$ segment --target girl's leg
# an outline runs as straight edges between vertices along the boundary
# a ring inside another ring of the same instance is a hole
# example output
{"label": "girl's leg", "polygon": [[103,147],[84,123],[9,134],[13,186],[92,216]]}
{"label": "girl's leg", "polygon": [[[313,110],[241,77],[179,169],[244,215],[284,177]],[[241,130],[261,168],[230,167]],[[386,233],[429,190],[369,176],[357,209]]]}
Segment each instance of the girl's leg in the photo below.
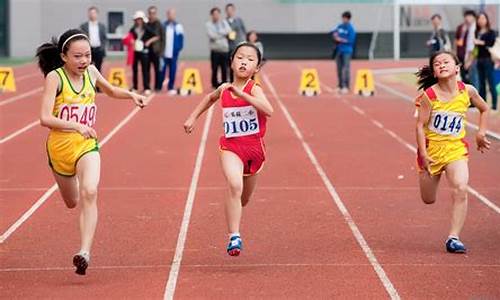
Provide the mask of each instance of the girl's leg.
{"label": "girl's leg", "polygon": [[60,175],[54,172],[53,174],[61,195],[65,203],[68,208],[73,208],[77,205],[79,198],[79,185],[78,180],[76,176],[69,177]]}
{"label": "girl's leg", "polygon": [[243,164],[240,158],[235,153],[228,151],[221,151],[221,161],[223,172],[226,178],[229,188],[229,196],[225,203],[226,221],[227,219],[228,230],[230,234],[239,233],[241,216],[242,214],[242,203],[243,181]]}
{"label": "girl's leg", "polygon": [[437,189],[438,187],[441,175],[432,176],[426,172],[420,172],[419,175],[419,181],[421,198],[425,204],[433,204],[436,200]]}
{"label": "girl's leg", "polygon": [[254,174],[256,175],[248,176],[243,178],[243,188],[241,200],[242,207],[245,207],[248,203],[252,194],[255,189],[257,181],[258,175],[259,174]]}
{"label": "girl's leg", "polygon": [[467,187],[469,175],[467,160],[459,160],[453,162],[446,166],[446,175],[449,183],[452,189],[453,206],[451,223],[450,236],[458,238],[465,222],[467,211]]}
{"label": "girl's leg", "polygon": [[79,159],[77,166],[77,174],[80,187],[80,200],[81,204],[80,221],[81,243],[81,252],[90,253],[91,246],[96,228],[98,214],[97,207],[97,190],[100,178],[100,157],[99,152],[94,151],[86,154]]}

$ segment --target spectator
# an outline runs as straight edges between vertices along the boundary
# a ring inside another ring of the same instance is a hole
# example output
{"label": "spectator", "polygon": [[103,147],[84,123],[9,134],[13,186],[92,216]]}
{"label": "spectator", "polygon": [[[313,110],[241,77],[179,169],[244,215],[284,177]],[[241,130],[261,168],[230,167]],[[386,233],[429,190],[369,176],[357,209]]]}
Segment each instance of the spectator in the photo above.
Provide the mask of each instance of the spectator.
{"label": "spectator", "polygon": [[179,56],[180,52],[183,48],[184,38],[184,30],[182,25],[176,21],[176,13],[175,9],[171,8],[167,10],[167,21],[163,24],[165,35],[165,44],[163,56],[164,63],[163,64],[162,73],[161,77],[164,82],[166,74],[167,66],[169,69],[168,94],[172,95],[176,94],[175,86],[175,82],[177,67],[177,63]]}
{"label": "spectator", "polygon": [[[228,35],[229,49],[229,53],[232,53],[238,44],[245,41],[246,31],[242,18],[236,16],[236,6],[232,3],[228,3],[225,8],[226,14],[226,19],[231,29],[230,33]],[[233,72],[231,68],[229,68],[230,82],[233,82]],[[228,67],[230,64],[228,62]]]}
{"label": "spectator", "polygon": [[150,48],[148,54],[148,62],[147,71],[150,75],[150,68],[152,63],[154,71],[155,76],[154,87],[155,91],[160,91],[162,88],[162,84],[160,68],[160,58],[164,52],[165,40],[165,36],[162,24],[157,17],[157,6],[150,6],[148,9],[148,21],[147,26],[149,29],[158,39],[151,43]]}
{"label": "spectator", "polygon": [[149,73],[148,63],[149,65],[148,56],[148,52],[150,47],[153,42],[159,39],[146,25],[147,19],[143,11],[136,11],[133,17],[134,19],[134,26],[128,31],[132,34],[134,41],[134,59],[132,67],[133,71],[133,90],[138,90],[138,64],[141,63],[141,69],[143,82],[144,94],[149,95],[151,94]]}
{"label": "spectator", "polygon": [[246,36],[246,41],[255,45],[259,50],[262,58],[264,57],[264,50],[262,42],[259,39],[257,32],[254,30],[250,31],[249,31]]}
{"label": "spectator", "polygon": [[106,53],[105,49],[107,40],[106,33],[106,28],[104,24],[98,21],[98,12],[99,14],[98,7],[92,6],[88,8],[88,22],[81,24],[80,29],[86,33],[89,38],[90,43],[91,47],[91,51],[92,61],[98,70],[101,71],[102,63]]}
{"label": "spectator", "polygon": [[476,33],[477,38],[474,41],[477,48],[477,66],[479,86],[479,93],[482,98],[486,100],[486,82],[487,80],[492,99],[492,109],[497,110],[497,94],[494,75],[494,64],[488,48],[493,47],[496,39],[496,33],[491,28],[487,13],[481,12],[478,16],[477,20]]}
{"label": "spectator", "polygon": [[464,82],[471,84],[477,88],[478,86],[477,73],[475,63],[475,59],[472,52],[475,46],[474,43],[476,27],[476,13],[472,10],[468,10],[464,12],[464,22],[457,27],[455,38],[457,56],[461,64],[461,77]]}
{"label": "spectator", "polygon": [[337,44],[335,57],[337,66],[338,86],[340,93],[345,94],[349,93],[350,83],[350,63],[354,49],[356,34],[355,30],[350,21],[351,19],[351,13],[347,11],[342,14],[342,22],[331,31],[334,40]]}
{"label": "spectator", "polygon": [[[227,82],[227,72],[229,57],[228,34],[232,31],[226,20],[221,19],[221,10],[217,7],[213,7],[210,11],[211,20],[206,23],[206,27],[209,40],[209,44],[211,52],[210,56],[211,62],[211,72],[212,70],[211,81],[212,86],[215,90],[221,83]],[[218,69],[221,69],[221,81],[218,81],[217,77]]]}
{"label": "spectator", "polygon": [[438,14],[436,14],[431,17],[431,21],[433,26],[433,31],[430,38],[427,42],[427,46],[429,47],[430,52],[430,56],[435,53],[441,51],[447,51],[451,50],[451,43],[448,35],[442,26],[442,17]]}

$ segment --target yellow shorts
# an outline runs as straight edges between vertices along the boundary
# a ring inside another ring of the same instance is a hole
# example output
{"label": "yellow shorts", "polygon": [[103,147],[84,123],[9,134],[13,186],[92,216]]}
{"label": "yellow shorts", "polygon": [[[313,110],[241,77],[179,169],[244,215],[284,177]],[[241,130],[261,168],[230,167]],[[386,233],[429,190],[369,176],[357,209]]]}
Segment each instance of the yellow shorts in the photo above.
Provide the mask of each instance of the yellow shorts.
{"label": "yellow shorts", "polygon": [[[430,166],[431,174],[433,176],[441,174],[444,170],[446,166],[452,162],[463,159],[466,159],[468,156],[468,145],[466,141],[462,139],[463,140],[447,141],[437,141],[427,140],[427,154],[435,161]],[[420,156],[417,152],[417,164],[420,171],[424,171],[423,164],[421,160]]]}
{"label": "yellow shorts", "polygon": [[99,149],[98,143],[96,139],[86,139],[79,133],[73,132],[50,131],[46,144],[49,164],[55,173],[64,176],[74,176],[76,173],[76,166],[80,158],[87,153],[94,151],[98,151]]}

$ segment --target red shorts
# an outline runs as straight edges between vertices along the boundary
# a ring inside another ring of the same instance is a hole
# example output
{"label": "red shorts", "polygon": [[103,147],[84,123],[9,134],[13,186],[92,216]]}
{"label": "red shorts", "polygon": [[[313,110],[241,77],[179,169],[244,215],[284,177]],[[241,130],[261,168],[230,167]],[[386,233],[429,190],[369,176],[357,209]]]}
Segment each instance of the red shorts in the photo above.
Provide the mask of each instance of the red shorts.
{"label": "red shorts", "polygon": [[265,147],[264,143],[262,139],[256,139],[251,142],[242,142],[237,139],[239,138],[232,138],[228,139],[223,136],[220,139],[220,151],[230,151],[236,154],[240,158],[243,163],[244,167],[244,176],[249,176],[257,174],[262,168],[265,160]]}

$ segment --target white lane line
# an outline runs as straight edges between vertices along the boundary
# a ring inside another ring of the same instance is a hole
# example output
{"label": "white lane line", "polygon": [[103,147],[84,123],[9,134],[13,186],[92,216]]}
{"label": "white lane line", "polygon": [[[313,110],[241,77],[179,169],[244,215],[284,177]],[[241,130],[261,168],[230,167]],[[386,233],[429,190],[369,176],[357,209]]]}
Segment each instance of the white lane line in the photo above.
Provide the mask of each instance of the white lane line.
{"label": "white lane line", "polygon": [[[389,135],[415,154],[417,153],[417,149],[411,144],[405,141],[402,137],[398,135],[394,132],[384,127],[382,123],[370,117],[365,113],[364,116],[368,119],[374,124],[380,124],[381,126],[376,125],[383,130]],[[490,200],[469,185],[467,186],[468,192],[472,194],[484,204],[490,208],[497,213],[500,214],[500,207],[495,204]],[[362,110],[361,108],[346,101],[342,101],[349,106],[355,111]]]}
{"label": "white lane line", "polygon": [[[260,268],[274,268],[279,267],[288,268],[293,267],[297,268],[308,267],[322,268],[351,267],[370,267],[371,265],[367,263],[328,263],[324,264],[316,263],[288,263],[260,264],[256,263],[254,264],[188,264],[182,265],[186,268],[202,268],[227,269]],[[443,268],[464,268],[468,269],[479,268],[500,268],[500,264],[433,264],[431,263],[427,264],[411,263],[407,264],[403,263],[388,263],[387,266],[396,267],[420,267]],[[157,264],[153,265],[114,265],[93,266],[89,267],[89,270],[111,270],[134,269],[165,269],[170,267],[170,264]],[[22,267],[0,269],[0,272],[6,273],[19,272],[38,272],[65,271],[74,270],[74,267],[40,267],[36,268]]]}
{"label": "white lane line", "polygon": [[39,120],[36,120],[31,123],[20,129],[0,139],[0,144],[2,144],[8,141],[25,132],[29,130],[35,126],[40,124]]}
{"label": "white lane line", "polygon": [[[57,189],[57,184],[54,184],[36,201],[30,209],[29,209],[13,224],[0,236],[0,244],[5,242],[9,236],[11,236],[27,219],[31,217],[34,213]],[[138,113],[142,109],[136,107],[110,132],[109,132],[99,144],[100,147],[103,147],[117,132],[131,120],[134,115]],[[154,97],[154,93],[151,99]]]}
{"label": "white lane line", "polygon": [[[375,85],[390,93],[410,102],[413,102],[414,99],[408,95],[401,92],[387,85],[377,82],[376,81]],[[495,132],[490,130],[486,130],[486,135],[497,140],[500,140],[500,133]],[[467,124],[467,126],[475,130],[479,130],[479,126],[469,121],[465,124]]]}
{"label": "white lane line", "polygon": [[185,208],[180,230],[179,233],[174,257],[171,266],[169,275],[164,294],[164,299],[169,300],[173,299],[175,293],[176,285],[179,274],[189,225],[193,206],[202,165],[207,140],[211,121],[213,114],[213,105],[208,112],[205,121],[202,135],[191,180],[189,191],[187,196]]}
{"label": "white lane line", "polygon": [[0,106],[2,106],[22,99],[40,92],[43,90],[43,87],[38,87],[38,88],[31,90],[31,91],[20,94],[6,99],[2,101],[0,101]]}
{"label": "white lane line", "polygon": [[391,299],[400,299],[399,294],[390,280],[363,236],[353,219],[324,170],[318,161],[315,155],[306,141],[296,123],[273,86],[266,74],[262,72],[262,77],[284,114],[290,126],[301,143],[305,151],[331,196],[334,202],[343,216],[344,219],[364,253],[380,280]]}

